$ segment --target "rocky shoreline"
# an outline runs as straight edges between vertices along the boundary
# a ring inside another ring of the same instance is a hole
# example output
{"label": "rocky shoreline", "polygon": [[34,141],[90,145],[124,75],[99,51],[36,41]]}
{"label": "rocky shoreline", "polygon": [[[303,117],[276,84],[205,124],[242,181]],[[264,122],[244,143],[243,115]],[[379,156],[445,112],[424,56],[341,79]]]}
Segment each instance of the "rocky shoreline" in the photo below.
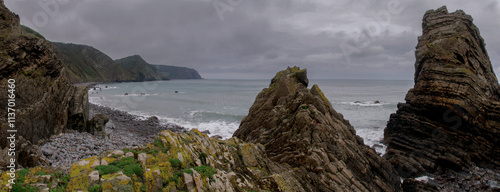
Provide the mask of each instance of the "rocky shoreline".
{"label": "rocky shoreline", "polygon": [[106,151],[113,150],[119,150],[125,148],[131,148],[145,145],[153,142],[156,135],[164,130],[169,130],[173,132],[186,132],[188,129],[172,124],[162,125],[156,117],[151,117],[145,120],[140,120],[138,116],[132,115],[126,112],[112,109],[108,107],[101,106],[89,103],[89,114],[91,118],[98,114],[103,114],[110,117],[110,121],[106,124],[106,133],[110,135],[106,139],[84,132],[69,131],[58,135],[54,135],[40,146],[41,151],[48,159],[52,166],[56,167],[58,166],[64,169],[69,169],[71,164],[85,158],[98,155]]}

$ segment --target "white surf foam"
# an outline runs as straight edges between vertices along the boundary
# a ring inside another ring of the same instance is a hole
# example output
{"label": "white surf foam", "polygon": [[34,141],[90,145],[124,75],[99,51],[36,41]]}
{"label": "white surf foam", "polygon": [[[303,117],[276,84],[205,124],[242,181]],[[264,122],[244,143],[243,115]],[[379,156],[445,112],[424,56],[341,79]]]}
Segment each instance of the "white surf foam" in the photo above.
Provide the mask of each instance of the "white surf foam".
{"label": "white surf foam", "polygon": [[383,130],[363,128],[359,128],[361,129],[356,129],[356,131],[357,135],[358,135],[364,139],[364,144],[374,148],[376,152],[381,154],[381,155],[385,154],[385,151],[387,147],[381,142],[383,138]]}

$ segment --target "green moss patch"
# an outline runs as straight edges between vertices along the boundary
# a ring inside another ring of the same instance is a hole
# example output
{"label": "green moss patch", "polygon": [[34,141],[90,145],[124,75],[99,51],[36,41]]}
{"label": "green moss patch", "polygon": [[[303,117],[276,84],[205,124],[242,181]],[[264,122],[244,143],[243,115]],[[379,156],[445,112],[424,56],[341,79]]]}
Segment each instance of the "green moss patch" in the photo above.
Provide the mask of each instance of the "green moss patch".
{"label": "green moss patch", "polygon": [[203,165],[203,166],[194,167],[193,169],[203,175],[208,178],[210,178],[218,171],[212,167]]}
{"label": "green moss patch", "polygon": [[95,169],[98,170],[100,175],[105,175],[114,173],[120,171],[120,168],[117,167],[113,165],[98,165],[100,166],[96,166]]}
{"label": "green moss patch", "polygon": [[171,162],[172,167],[176,168],[178,169],[182,167],[182,163],[179,159],[175,158],[171,158],[173,159],[169,159],[170,164]]}
{"label": "green moss patch", "polygon": [[[58,184],[57,182],[57,187],[53,189],[50,189],[50,192],[64,192],[68,185],[70,180],[70,176],[68,175],[63,174],[63,173],[59,171],[52,174],[51,173],[51,178],[53,178],[53,180],[59,180]],[[48,187],[51,187],[52,183],[51,185]]]}
{"label": "green moss patch", "polygon": [[23,169],[17,172],[17,178],[14,185],[12,187],[12,192],[32,192],[38,191],[38,188],[31,187],[29,184],[25,184],[25,178],[28,173],[29,175],[29,170],[27,169]]}
{"label": "green moss patch", "polygon": [[131,177],[132,174],[134,174],[139,177],[142,177],[143,175],[143,170],[141,166],[137,163],[133,163],[135,164],[126,165],[123,169],[123,173],[128,176]]}
{"label": "green moss patch", "polygon": [[170,147],[169,143],[165,143],[168,145],[166,146],[164,146],[164,144],[161,140],[157,139],[153,142],[153,144],[154,146],[159,149],[159,151],[163,152],[164,153],[168,153],[169,149],[170,151]]}
{"label": "green moss patch", "polygon": [[108,165],[100,165],[95,167],[96,170],[98,170],[100,175],[106,175],[121,171],[126,175],[130,177],[134,174],[139,177],[143,177],[143,170],[138,161],[135,159],[131,157],[125,157],[121,159],[113,162]]}
{"label": "green moss patch", "polygon": [[102,187],[99,185],[97,184],[89,188],[89,192],[101,192],[102,191]]}

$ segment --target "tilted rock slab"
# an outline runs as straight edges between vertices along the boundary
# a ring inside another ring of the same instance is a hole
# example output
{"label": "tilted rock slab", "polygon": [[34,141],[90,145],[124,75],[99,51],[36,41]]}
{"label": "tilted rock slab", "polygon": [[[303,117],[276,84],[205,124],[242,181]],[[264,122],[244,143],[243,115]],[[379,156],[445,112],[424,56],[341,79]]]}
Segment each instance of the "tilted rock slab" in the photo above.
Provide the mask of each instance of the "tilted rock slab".
{"label": "tilted rock slab", "polygon": [[403,177],[408,177],[420,175],[426,172],[433,173],[442,171],[446,169],[460,170],[469,166],[473,163],[488,165],[500,165],[499,145],[500,131],[500,88],[478,29],[473,23],[472,17],[459,10],[449,14],[445,6],[435,10],[426,11],[423,20],[423,33],[416,48],[415,79],[415,85],[406,95],[406,103],[399,103],[397,112],[391,116],[384,133],[385,140],[388,146],[385,156],[395,167]]}
{"label": "tilted rock slab", "polygon": [[262,144],[265,148],[265,152],[272,161],[293,167],[289,172],[300,184],[307,191],[394,191],[400,189],[399,178],[390,164],[384,159],[378,156],[375,151],[364,144],[363,139],[356,135],[355,130],[341,114],[336,112],[318,87],[314,85],[311,89],[307,89],[308,83],[306,70],[295,67],[280,72],[273,78],[269,88],[265,88],[257,97],[247,116],[243,120],[238,130],[234,133],[235,137],[247,142]]}
{"label": "tilted rock slab", "polygon": [[[21,166],[35,166],[40,164],[29,154],[20,151],[24,147],[20,147],[22,143],[33,144],[42,139],[47,139],[51,135],[60,133],[66,128],[78,130],[86,129],[88,117],[88,95],[86,87],[77,88],[71,84],[63,66],[53,53],[51,45],[48,41],[29,34],[22,34],[19,17],[7,9],[2,0],[0,0],[0,88],[3,92],[0,96],[0,143],[0,149],[6,148],[8,144],[6,140],[8,136],[7,129],[10,129],[7,121],[8,79],[15,79],[15,120],[16,138],[18,139],[16,156]],[[10,157],[6,157],[7,153],[0,153],[0,167],[4,168]],[[19,136],[30,142],[20,141]]]}

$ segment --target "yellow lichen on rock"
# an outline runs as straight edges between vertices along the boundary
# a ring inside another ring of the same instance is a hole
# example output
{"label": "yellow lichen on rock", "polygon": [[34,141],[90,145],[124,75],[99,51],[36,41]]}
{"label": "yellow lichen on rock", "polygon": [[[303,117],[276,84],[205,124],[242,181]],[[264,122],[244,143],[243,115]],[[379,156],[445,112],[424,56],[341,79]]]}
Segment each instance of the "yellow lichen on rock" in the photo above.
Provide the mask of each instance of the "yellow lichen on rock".
{"label": "yellow lichen on rock", "polygon": [[103,181],[102,182],[102,190],[106,192],[120,192],[133,191],[133,183],[131,178],[123,174],[123,172],[119,171],[119,172],[102,176]]}
{"label": "yellow lichen on rock", "polygon": [[11,185],[10,183],[9,185],[9,180],[11,179],[10,174],[9,176],[8,172],[0,172],[0,192],[8,192]]}
{"label": "yellow lichen on rock", "polygon": [[34,168],[29,169],[29,173],[25,175],[25,183],[37,183],[41,181],[40,175],[48,175],[52,173],[54,171],[48,167],[36,167]]}
{"label": "yellow lichen on rock", "polygon": [[253,150],[255,146],[247,143],[242,143],[240,144],[239,145],[239,150],[240,148],[242,158],[245,165],[249,167],[255,167],[259,165],[256,158],[256,155]]}
{"label": "yellow lichen on rock", "polygon": [[[160,133],[159,138],[160,140],[165,141],[167,142],[162,144],[164,145],[168,145],[169,149],[168,153],[171,159],[172,158],[176,158],[180,160],[184,164],[189,164],[193,163],[193,160],[190,154],[187,150],[188,146],[184,145],[186,141],[192,140],[192,138],[193,134],[187,135],[188,134],[183,134],[182,133],[183,137],[174,137],[172,132],[168,130]],[[192,132],[188,132],[190,133],[194,133],[201,136],[202,134],[198,132],[194,131]]]}
{"label": "yellow lichen on rock", "polygon": [[98,157],[94,156],[95,157],[90,157],[80,161],[73,163],[73,164],[70,169],[70,181],[68,185],[67,190],[71,191],[86,190],[90,187],[90,182],[88,178],[89,173],[95,169],[91,168],[95,161],[99,161]]}
{"label": "yellow lichen on rock", "polygon": [[149,170],[144,173],[146,190],[149,191],[156,191],[160,190],[162,186],[157,186],[162,184],[162,181],[160,171],[159,169],[155,169],[153,170]]}

